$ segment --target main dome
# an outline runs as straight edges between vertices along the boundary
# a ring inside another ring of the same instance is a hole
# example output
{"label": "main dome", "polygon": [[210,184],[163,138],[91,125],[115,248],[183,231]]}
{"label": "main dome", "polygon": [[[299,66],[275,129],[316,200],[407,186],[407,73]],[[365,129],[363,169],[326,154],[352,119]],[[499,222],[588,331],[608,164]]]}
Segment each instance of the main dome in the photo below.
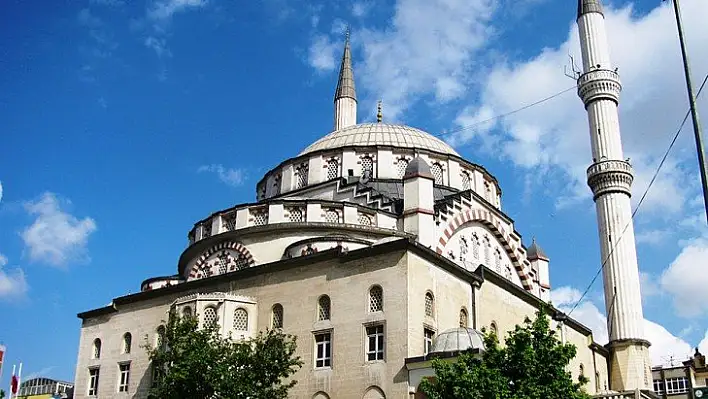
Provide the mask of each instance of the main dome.
{"label": "main dome", "polygon": [[359,124],[335,131],[321,138],[302,151],[299,155],[303,155],[321,150],[333,149],[350,146],[389,146],[401,148],[411,148],[427,150],[456,156],[460,156],[453,148],[443,141],[421,130],[409,126],[383,123],[378,123]]}

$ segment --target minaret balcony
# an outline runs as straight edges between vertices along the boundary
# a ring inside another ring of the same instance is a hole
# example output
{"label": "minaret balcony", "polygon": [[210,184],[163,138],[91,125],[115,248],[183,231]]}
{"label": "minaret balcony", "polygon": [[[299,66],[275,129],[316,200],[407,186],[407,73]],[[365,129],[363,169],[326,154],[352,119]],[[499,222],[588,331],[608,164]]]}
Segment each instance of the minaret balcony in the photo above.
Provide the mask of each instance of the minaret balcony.
{"label": "minaret balcony", "polygon": [[595,199],[604,194],[618,192],[624,193],[631,196],[631,187],[633,180],[632,166],[628,161],[616,160],[602,160],[592,164],[587,170],[587,182],[593,192]]}
{"label": "minaret balcony", "polygon": [[617,103],[619,102],[619,97],[621,90],[621,85],[618,72],[607,69],[596,68],[581,75],[578,79],[577,83],[579,96],[583,101],[586,107],[594,101],[602,99],[608,99]]}

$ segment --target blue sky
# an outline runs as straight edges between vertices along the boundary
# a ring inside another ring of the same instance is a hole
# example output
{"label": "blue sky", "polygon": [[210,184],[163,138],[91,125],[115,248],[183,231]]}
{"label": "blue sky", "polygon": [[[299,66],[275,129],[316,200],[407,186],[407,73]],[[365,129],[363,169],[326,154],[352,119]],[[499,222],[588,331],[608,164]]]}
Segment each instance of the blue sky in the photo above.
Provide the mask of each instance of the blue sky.
{"label": "blue sky", "polygon": [[[484,121],[558,92],[575,84],[562,73],[570,55],[579,53],[572,0],[499,0],[295,1],[231,2],[212,0],[82,1],[6,2],[0,17],[0,118],[2,130],[0,145],[0,310],[5,320],[0,339],[8,348],[6,365],[24,361],[24,372],[73,380],[80,323],[75,313],[106,305],[114,297],[138,291],[140,282],[148,277],[173,274],[191,224],[216,210],[255,200],[255,183],[268,170],[329,131],[332,123],[332,99],[345,25],[351,25],[360,120],[373,120],[377,99],[384,101],[384,119],[418,127],[449,140],[464,157],[485,166],[502,183],[503,206],[528,244],[534,235],[550,257],[555,303],[565,307],[574,305],[600,266],[594,208],[582,175],[591,158],[584,109],[573,91],[505,118]],[[699,266],[708,264],[708,238],[689,123],[638,214],[636,226],[648,338],[655,343],[655,361],[685,357],[696,344],[708,351],[708,275]],[[613,1],[606,11],[614,62],[619,66],[624,85],[621,113],[625,152],[636,168],[635,205],[687,108],[673,16],[659,1]],[[689,48],[698,85],[708,71],[708,55],[696,45],[708,41],[708,29],[697,16],[708,14],[708,2],[683,0]],[[598,331],[604,323],[600,280],[572,315]],[[708,116],[708,100],[699,99],[702,112]],[[8,367],[0,383],[6,386]]]}

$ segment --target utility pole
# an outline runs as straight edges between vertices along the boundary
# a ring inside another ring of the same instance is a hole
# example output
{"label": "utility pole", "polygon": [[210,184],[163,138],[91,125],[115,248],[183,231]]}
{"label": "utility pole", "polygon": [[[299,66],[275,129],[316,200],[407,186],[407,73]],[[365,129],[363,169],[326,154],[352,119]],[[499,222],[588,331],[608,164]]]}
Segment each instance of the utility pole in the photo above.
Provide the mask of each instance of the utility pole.
{"label": "utility pole", "polygon": [[680,9],[679,0],[672,0],[676,19],[683,60],[691,114],[693,125],[697,151],[702,184],[702,188],[707,219],[708,224],[708,166],[706,162],[703,141],[700,123],[696,106],[696,99],[693,90],[690,67],[685,42]]}

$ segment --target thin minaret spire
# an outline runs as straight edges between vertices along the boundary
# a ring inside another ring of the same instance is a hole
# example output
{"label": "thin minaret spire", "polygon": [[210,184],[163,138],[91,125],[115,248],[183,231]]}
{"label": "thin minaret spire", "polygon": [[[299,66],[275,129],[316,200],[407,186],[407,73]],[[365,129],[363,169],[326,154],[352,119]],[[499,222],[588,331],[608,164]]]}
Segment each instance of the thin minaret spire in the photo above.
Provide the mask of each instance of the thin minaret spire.
{"label": "thin minaret spire", "polygon": [[334,99],[334,130],[339,130],[356,124],[357,101],[351,57],[350,40],[350,32],[348,27],[345,36],[345,41],[344,50],[341,62],[338,81]]}
{"label": "thin minaret spire", "polygon": [[630,198],[634,175],[631,164],[623,156],[618,110],[621,88],[619,76],[611,63],[604,17],[600,0],[579,0],[577,17],[583,65],[583,71],[578,80],[578,93],[587,111],[593,162],[587,170],[587,182],[592,191],[596,207],[606,310],[609,335],[609,357],[608,362],[610,389],[621,392],[651,389],[651,366],[648,349],[650,344],[645,338],[639,274]]}

